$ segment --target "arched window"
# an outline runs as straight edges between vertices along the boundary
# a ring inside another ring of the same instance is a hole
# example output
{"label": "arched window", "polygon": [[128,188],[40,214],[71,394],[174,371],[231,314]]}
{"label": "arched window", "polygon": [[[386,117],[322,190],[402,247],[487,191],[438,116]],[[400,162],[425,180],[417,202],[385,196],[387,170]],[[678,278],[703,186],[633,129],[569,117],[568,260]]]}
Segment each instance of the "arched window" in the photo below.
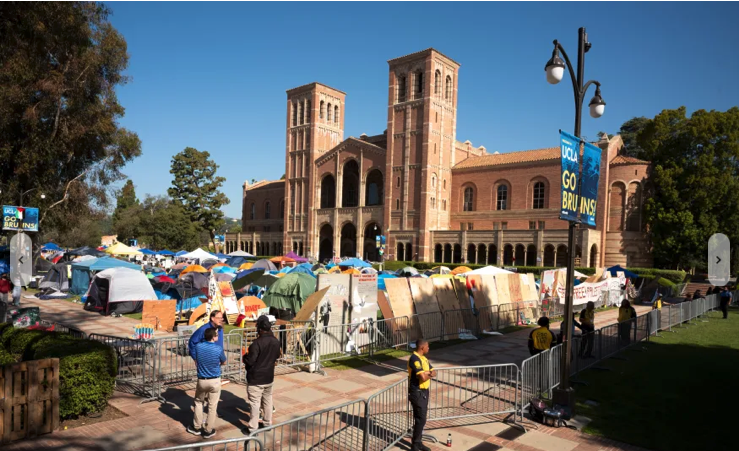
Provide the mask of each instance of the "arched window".
{"label": "arched window", "polygon": [[474,198],[474,191],[472,187],[468,187],[464,189],[463,211],[474,211],[474,206],[473,202]]}
{"label": "arched window", "polygon": [[303,124],[305,123],[304,108],[304,104],[302,101],[298,103],[299,113],[299,124]]}
{"label": "arched window", "polygon": [[633,182],[628,185],[628,190],[626,206],[626,231],[641,231],[641,199],[642,195],[640,182]]}
{"label": "arched window", "polygon": [[319,113],[319,117],[320,119],[324,119],[325,115],[325,102],[322,100],[321,99]]}
{"label": "arched window", "polygon": [[339,108],[340,107],[336,106],[334,108],[334,120],[336,124],[339,124],[340,121]]}
{"label": "arched window", "polygon": [[311,100],[307,100],[306,103],[306,123],[310,123],[311,119]]}
{"label": "arched window", "polygon": [[545,206],[545,184],[542,182],[537,182],[534,184],[533,195],[533,201],[532,205],[534,209],[543,209]]}
{"label": "arched window", "polygon": [[297,103],[293,102],[292,105],[292,125],[295,126],[297,125],[298,111]]}
{"label": "arched window", "polygon": [[400,204],[399,199],[396,199],[396,210],[400,210]]}
{"label": "arched window", "polygon": [[431,184],[432,188],[435,188],[436,186],[436,175],[437,174],[433,173],[431,179]]}
{"label": "arched window", "polygon": [[359,206],[359,167],[356,160],[351,159],[344,165],[342,173],[342,207],[346,208]]}
{"label": "arched window", "polygon": [[445,99],[448,100],[452,100],[452,80],[451,76],[447,76],[446,78],[445,89]]}
{"label": "arched window", "polygon": [[264,215],[265,219],[270,219],[271,207],[270,203],[268,200],[265,204],[264,209]]}
{"label": "arched window", "polygon": [[279,208],[280,212],[279,213],[279,217],[280,219],[284,219],[285,215],[284,208],[284,199],[281,199],[279,204]]}
{"label": "arched window", "polygon": [[443,190],[446,190],[446,181],[444,178],[443,183]]}
{"label": "arched window", "polygon": [[398,102],[405,102],[406,100],[406,77],[404,76],[399,76],[398,79]]}
{"label": "arched window", "polygon": [[441,72],[438,70],[435,71],[434,88],[434,94],[439,95],[441,92]]}
{"label": "arched window", "polygon": [[332,122],[332,106],[329,102],[327,105],[327,122],[330,123]]}
{"label": "arched window", "polygon": [[321,181],[321,189],[320,208],[334,208],[336,203],[336,184],[333,175],[328,174]]}
{"label": "arched window", "polygon": [[421,98],[423,94],[423,72],[419,71],[415,73],[415,84],[414,88],[415,96],[416,99]]}
{"label": "arched window", "polygon": [[253,203],[251,204],[250,213],[250,218],[251,220],[255,220],[256,218],[256,207],[255,203]]}
{"label": "arched window", "polygon": [[399,189],[400,185],[400,177],[397,177],[396,182],[396,187],[398,187]]}
{"label": "arched window", "polygon": [[504,184],[500,184],[497,189],[496,210],[507,210],[508,187]]}
{"label": "arched window", "polygon": [[383,188],[384,184],[382,172],[378,169],[374,169],[369,172],[366,178],[365,201],[365,205],[368,206],[381,205],[383,202]]}

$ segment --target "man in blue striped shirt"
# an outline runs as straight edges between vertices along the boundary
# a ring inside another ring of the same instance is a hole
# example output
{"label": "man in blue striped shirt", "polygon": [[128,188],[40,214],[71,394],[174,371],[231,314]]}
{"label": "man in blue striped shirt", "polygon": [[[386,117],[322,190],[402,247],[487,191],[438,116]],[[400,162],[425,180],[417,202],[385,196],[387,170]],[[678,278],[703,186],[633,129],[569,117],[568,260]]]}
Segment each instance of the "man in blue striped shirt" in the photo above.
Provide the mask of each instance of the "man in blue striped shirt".
{"label": "man in blue striped shirt", "polygon": [[[196,344],[194,354],[197,366],[198,380],[194,399],[195,407],[193,424],[186,429],[189,433],[207,438],[213,437],[216,433],[214,426],[216,419],[216,410],[221,391],[221,366],[225,364],[226,359],[223,347],[218,345],[218,330],[214,328],[206,328],[203,334],[204,340]],[[204,424],[203,420],[204,403],[207,398],[209,404],[207,419]]]}

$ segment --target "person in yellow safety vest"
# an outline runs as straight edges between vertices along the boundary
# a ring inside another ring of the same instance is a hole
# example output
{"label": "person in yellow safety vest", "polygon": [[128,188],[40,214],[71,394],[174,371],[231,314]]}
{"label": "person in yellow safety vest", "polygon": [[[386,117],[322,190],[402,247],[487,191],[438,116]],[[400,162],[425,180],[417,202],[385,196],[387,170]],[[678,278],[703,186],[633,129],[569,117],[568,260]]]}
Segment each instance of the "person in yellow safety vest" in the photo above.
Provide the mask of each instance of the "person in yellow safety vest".
{"label": "person in yellow safety vest", "polygon": [[652,308],[653,306],[653,310],[661,310],[662,308],[662,295],[660,294],[658,294],[657,298],[653,303]]}
{"label": "person in yellow safety vest", "polygon": [[627,343],[630,341],[630,334],[632,319],[636,318],[637,316],[635,309],[633,308],[628,300],[624,300],[622,303],[618,313],[619,333],[621,340]]}
{"label": "person in yellow safety vest", "polygon": [[579,321],[580,319],[580,328],[583,333],[579,354],[580,357],[585,358],[592,358],[592,350],[593,350],[595,327],[594,329],[595,309],[594,302],[591,301],[587,303],[586,308],[581,311]]}
{"label": "person in yellow safety vest", "polygon": [[528,347],[531,355],[533,356],[551,348],[552,343],[555,342],[555,337],[549,329],[550,322],[548,317],[542,317],[536,322],[540,327],[531,331],[528,341]]}
{"label": "person in yellow safety vest", "polygon": [[412,406],[414,423],[411,444],[411,451],[431,451],[431,449],[422,443],[423,435],[423,430],[426,423],[429,398],[429,390],[432,378],[436,377],[436,372],[426,357],[429,351],[429,345],[426,340],[420,339],[416,341],[416,350],[409,359],[407,367],[408,373],[408,377],[409,401]]}

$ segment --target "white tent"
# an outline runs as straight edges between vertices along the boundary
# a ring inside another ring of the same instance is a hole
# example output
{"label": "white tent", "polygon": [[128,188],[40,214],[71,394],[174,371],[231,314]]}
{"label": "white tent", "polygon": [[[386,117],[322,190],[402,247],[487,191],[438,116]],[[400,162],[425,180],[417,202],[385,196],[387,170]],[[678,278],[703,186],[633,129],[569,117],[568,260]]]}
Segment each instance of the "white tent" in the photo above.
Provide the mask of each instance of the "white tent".
{"label": "white tent", "polygon": [[513,274],[513,272],[498,267],[492,266],[488,266],[476,269],[462,274],[463,276],[474,275],[478,275]]}
{"label": "white tent", "polygon": [[215,260],[217,257],[205,251],[201,248],[196,249],[196,250],[183,255],[179,256],[179,258],[192,259],[196,259],[202,262],[203,261],[209,259]]}
{"label": "white tent", "polygon": [[[577,278],[586,278],[590,276],[588,276],[576,270],[574,272],[574,277]],[[555,270],[560,271],[562,271],[566,276],[567,271],[567,268],[565,267],[561,268],[558,268]]]}
{"label": "white tent", "polygon": [[157,297],[151,284],[145,274],[138,270],[122,267],[105,269],[95,275],[86,294],[87,298],[85,309],[101,311],[106,314],[114,312],[123,313],[140,312],[143,306],[142,301],[157,300]]}
{"label": "white tent", "polygon": [[241,250],[237,250],[226,255],[228,255],[234,257],[254,257],[253,255],[247,252]]}

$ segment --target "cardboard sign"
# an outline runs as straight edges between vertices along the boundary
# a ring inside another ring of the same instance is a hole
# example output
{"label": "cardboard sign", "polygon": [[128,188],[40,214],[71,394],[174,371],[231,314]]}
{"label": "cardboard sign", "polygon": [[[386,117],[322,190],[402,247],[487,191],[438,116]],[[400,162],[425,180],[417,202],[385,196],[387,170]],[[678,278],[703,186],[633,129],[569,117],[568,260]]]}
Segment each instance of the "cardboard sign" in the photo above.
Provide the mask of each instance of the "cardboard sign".
{"label": "cardboard sign", "polygon": [[142,322],[154,325],[154,330],[172,332],[175,324],[176,308],[177,300],[153,300],[143,302]]}

